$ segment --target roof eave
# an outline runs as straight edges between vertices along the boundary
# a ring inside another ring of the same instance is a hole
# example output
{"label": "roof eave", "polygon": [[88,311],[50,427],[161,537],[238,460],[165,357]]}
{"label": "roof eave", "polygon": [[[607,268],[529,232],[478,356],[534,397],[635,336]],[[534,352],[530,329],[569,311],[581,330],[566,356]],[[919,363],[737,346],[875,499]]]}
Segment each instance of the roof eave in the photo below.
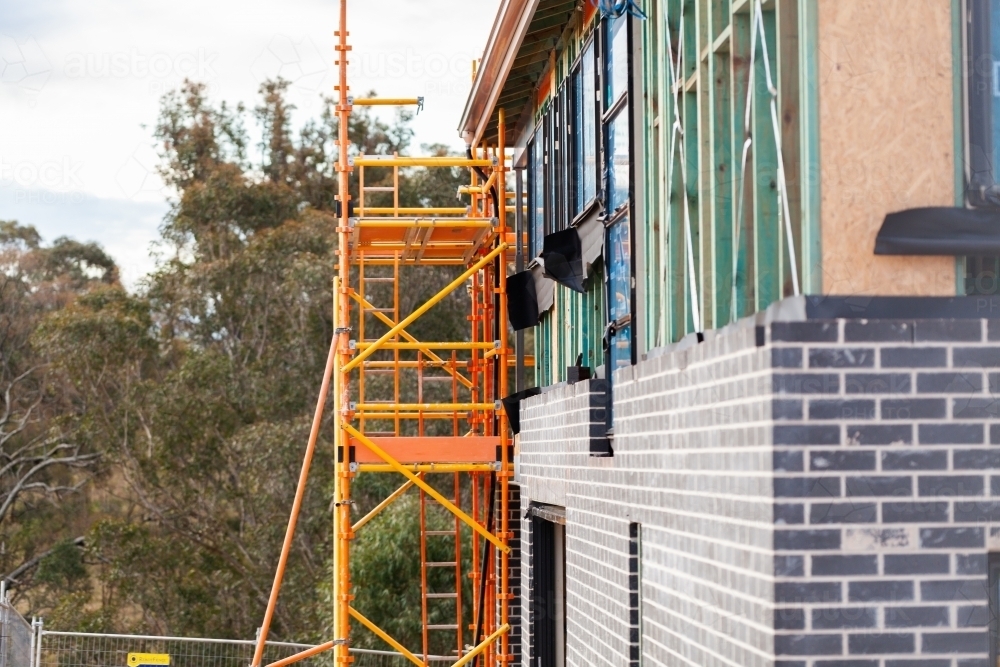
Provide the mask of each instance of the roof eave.
{"label": "roof eave", "polygon": [[540,0],[505,0],[495,20],[459,125],[459,132],[468,144],[477,144],[482,140],[497,102]]}

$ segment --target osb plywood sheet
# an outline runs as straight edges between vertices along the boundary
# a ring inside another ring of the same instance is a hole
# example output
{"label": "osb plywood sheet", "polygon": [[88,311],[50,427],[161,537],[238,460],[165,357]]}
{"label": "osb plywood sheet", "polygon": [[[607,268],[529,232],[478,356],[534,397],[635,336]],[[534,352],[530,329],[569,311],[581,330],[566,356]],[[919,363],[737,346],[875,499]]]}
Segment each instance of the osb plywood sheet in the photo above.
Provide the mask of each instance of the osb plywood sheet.
{"label": "osb plywood sheet", "polygon": [[955,260],[950,257],[876,257],[873,253],[875,237],[887,213],[913,207],[954,205],[954,140],[951,0],[818,0],[822,266],[822,289],[826,294],[950,295],[955,293]]}

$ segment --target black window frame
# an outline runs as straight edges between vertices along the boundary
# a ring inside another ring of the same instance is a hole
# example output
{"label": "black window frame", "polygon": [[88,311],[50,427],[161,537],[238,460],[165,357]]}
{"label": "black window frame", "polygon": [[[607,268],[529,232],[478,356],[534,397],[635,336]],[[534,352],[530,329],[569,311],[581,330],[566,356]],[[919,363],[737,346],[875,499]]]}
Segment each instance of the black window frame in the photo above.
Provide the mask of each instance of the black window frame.
{"label": "black window frame", "polygon": [[[963,0],[962,7],[963,15],[966,19],[963,39],[965,76],[964,101],[965,140],[964,181],[963,202],[968,208],[994,210],[1000,209],[1000,165],[996,164],[1000,155],[1000,145],[994,145],[993,115],[1000,112],[999,96],[1000,88],[1000,59],[994,60],[992,50],[992,3],[996,0]],[[965,256],[963,288],[965,294],[991,296],[1000,292],[1000,256]]]}
{"label": "black window frame", "polygon": [[[634,21],[628,13],[619,18],[603,16],[598,28],[600,34],[599,87],[601,98],[598,126],[601,141],[599,154],[601,202],[605,209],[605,280],[608,284],[605,293],[608,327],[628,327],[630,365],[636,365],[638,356],[637,345],[636,296],[636,267],[635,176],[635,108],[632,102],[635,98],[634,89]],[[611,244],[611,228],[624,217],[628,215],[629,235],[629,315],[612,321],[612,264],[610,260]],[[609,170],[611,157],[609,149],[608,133],[610,125],[618,118],[619,113],[625,113],[628,118],[629,130],[628,135],[629,171],[628,198],[617,210],[610,210],[611,191]],[[623,20],[626,33],[624,56],[627,62],[626,87],[616,100],[607,99],[609,91],[608,72],[614,65],[614,53],[609,54],[613,22],[618,19]],[[614,342],[609,334],[604,357],[605,365],[605,376],[611,381],[615,369],[611,362],[614,356],[611,347]],[[612,430],[612,411],[608,410],[608,428]]]}
{"label": "black window frame", "polygon": [[[594,134],[592,138],[594,147],[594,163],[593,167],[594,193],[590,199],[582,199],[579,210],[575,210],[579,190],[583,187],[576,177],[576,164],[581,163],[581,173],[586,170],[585,155],[575,139],[571,143],[571,156],[568,171],[571,185],[568,191],[572,203],[569,209],[570,224],[574,225],[590,215],[602,200],[601,173],[602,161],[601,156],[602,140],[601,105],[597,97],[601,95],[600,58],[598,39],[599,26],[584,42],[571,68],[569,77],[571,105],[568,117],[575,121],[578,116],[582,120],[587,109],[577,110],[576,106],[578,102],[584,99],[584,92],[578,92],[578,75],[582,83],[584,69],[583,64],[589,49],[593,49],[590,54],[593,77],[592,86],[593,122]],[[583,137],[584,126],[580,125],[574,136]]]}
{"label": "black window frame", "polygon": [[[993,63],[991,32],[992,0],[965,0],[965,8],[968,13],[966,40],[966,66],[967,80],[965,93],[967,114],[966,146],[965,201],[971,208],[1000,208],[1000,185],[998,181],[1000,170],[993,162],[1000,146],[994,146],[992,122],[994,111],[1000,111],[1000,105],[995,105],[993,92],[1000,82],[992,80],[998,64]],[[992,201],[987,193],[992,191]]]}

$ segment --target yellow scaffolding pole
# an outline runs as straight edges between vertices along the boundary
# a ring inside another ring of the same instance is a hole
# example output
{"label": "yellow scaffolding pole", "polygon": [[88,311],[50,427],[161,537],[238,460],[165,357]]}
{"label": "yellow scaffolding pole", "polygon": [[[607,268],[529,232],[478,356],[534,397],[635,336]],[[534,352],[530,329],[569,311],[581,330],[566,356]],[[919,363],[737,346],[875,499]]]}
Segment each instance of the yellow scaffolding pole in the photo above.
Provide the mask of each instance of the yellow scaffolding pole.
{"label": "yellow scaffolding pole", "polygon": [[418,97],[416,98],[355,98],[353,101],[353,106],[422,106],[423,102],[423,98]]}
{"label": "yellow scaffolding pole", "polygon": [[359,403],[354,406],[354,411],[359,414],[373,411],[396,410],[402,410],[436,412],[446,411],[448,412],[482,410],[494,410],[497,406],[493,403],[377,403]]}
{"label": "yellow scaffolding pole", "polygon": [[453,157],[426,156],[420,157],[382,157],[370,156],[360,156],[353,158],[353,166],[358,167],[465,167],[494,167],[491,159],[472,159]]}
{"label": "yellow scaffolding pole", "polygon": [[425,208],[421,207],[359,207],[355,210],[359,216],[363,216],[367,215],[372,216],[385,215],[389,216],[397,214],[402,215],[447,215],[462,216],[467,215],[468,211],[467,207],[429,207]]}
{"label": "yellow scaffolding pole", "polygon": [[358,440],[393,469],[397,471],[424,491],[483,537],[493,543],[496,548],[504,553],[509,553],[510,549],[505,543],[487,530],[441,494],[407,469],[393,458],[367,437],[349,424],[344,424],[343,427],[350,435]]}
{"label": "yellow scaffolding pole", "polygon": [[355,347],[359,350],[365,350],[375,347],[387,350],[463,350],[481,349],[490,350],[496,349],[494,342],[422,342],[418,341],[414,342],[384,343],[380,345],[375,342],[357,342]]}
{"label": "yellow scaffolding pole", "polygon": [[[490,463],[431,463],[429,464],[399,464],[404,468],[415,473],[436,473],[491,472],[496,470],[496,464]],[[388,464],[362,463],[356,465],[359,472],[387,473],[399,471],[395,467]]]}
{"label": "yellow scaffolding pole", "polygon": [[391,494],[357,522],[352,527],[352,531],[357,532],[363,526],[370,521],[401,496],[414,484],[408,480],[404,484]]}
{"label": "yellow scaffolding pole", "polygon": [[498,247],[487,254],[423,305],[394,326],[377,341],[362,351],[352,360],[342,367],[341,372],[348,373],[356,367],[376,350],[398,334],[413,322],[446,297],[470,277],[489,264],[508,247],[506,243],[501,243]]}
{"label": "yellow scaffolding pole", "polygon": [[404,647],[387,633],[371,621],[365,617],[352,606],[348,606],[348,610],[350,615],[409,660],[420,667],[425,667],[425,663]]}

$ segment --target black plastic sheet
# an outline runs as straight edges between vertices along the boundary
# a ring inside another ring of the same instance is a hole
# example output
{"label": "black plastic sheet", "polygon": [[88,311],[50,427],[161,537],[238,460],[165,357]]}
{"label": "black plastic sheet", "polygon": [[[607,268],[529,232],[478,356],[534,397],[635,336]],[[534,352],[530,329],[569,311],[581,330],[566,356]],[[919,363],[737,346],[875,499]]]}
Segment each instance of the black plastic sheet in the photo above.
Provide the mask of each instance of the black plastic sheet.
{"label": "black plastic sheet", "polygon": [[536,326],[539,322],[539,312],[535,282],[535,278],[531,271],[527,270],[508,277],[506,282],[508,320],[514,330],[520,330]]}
{"label": "black plastic sheet", "polygon": [[558,283],[580,293],[586,292],[583,286],[584,276],[580,238],[576,228],[569,228],[564,230],[550,234],[544,237],[541,258],[544,265],[546,275]]}
{"label": "black plastic sheet", "polygon": [[508,422],[514,435],[519,434],[520,430],[520,417],[519,410],[521,401],[529,397],[537,395],[541,393],[541,389],[537,387],[533,387],[510,395],[502,399],[503,406],[508,418]]}

